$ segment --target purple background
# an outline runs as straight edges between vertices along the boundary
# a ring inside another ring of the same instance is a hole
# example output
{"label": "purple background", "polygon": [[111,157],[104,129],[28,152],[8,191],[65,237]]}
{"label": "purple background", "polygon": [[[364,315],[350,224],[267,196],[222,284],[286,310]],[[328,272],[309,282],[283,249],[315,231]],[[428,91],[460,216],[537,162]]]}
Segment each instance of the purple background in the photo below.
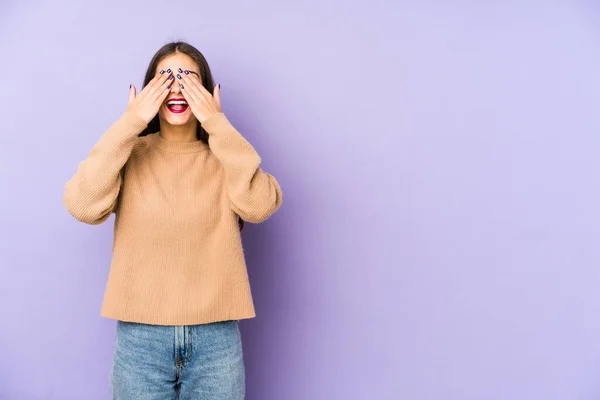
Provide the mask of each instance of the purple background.
{"label": "purple background", "polygon": [[324,1],[285,2],[260,0],[211,2],[105,1],[94,6],[86,2],[26,2],[3,4],[0,16],[2,80],[0,154],[1,201],[0,226],[0,399],[106,399],[116,322],[98,316],[110,261],[113,219],[95,228],[74,221],[61,204],[62,188],[96,140],[125,109],[129,82],[140,85],[151,55],[168,40],[186,39],[204,52],[222,89],[224,111],[261,154],[264,168],[278,177],[284,192],[283,209],[262,225],[247,225],[244,238],[258,318],[242,322],[247,369],[248,399],[566,400],[600,398],[600,188],[598,183],[600,134],[600,4],[590,1]]}

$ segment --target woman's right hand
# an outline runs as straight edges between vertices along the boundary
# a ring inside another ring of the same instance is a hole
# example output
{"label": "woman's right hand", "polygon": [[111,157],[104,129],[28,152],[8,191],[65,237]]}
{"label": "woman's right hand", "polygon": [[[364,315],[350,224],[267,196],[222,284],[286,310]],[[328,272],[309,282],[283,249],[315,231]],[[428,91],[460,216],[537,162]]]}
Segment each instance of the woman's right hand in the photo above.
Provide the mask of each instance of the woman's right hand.
{"label": "woman's right hand", "polygon": [[155,77],[150,81],[138,95],[136,95],[136,88],[132,84],[129,93],[129,100],[127,110],[133,113],[148,123],[151,121],[158,112],[163,102],[169,93],[170,85],[172,81],[168,78],[172,76],[172,72],[166,72],[162,73],[157,73]]}

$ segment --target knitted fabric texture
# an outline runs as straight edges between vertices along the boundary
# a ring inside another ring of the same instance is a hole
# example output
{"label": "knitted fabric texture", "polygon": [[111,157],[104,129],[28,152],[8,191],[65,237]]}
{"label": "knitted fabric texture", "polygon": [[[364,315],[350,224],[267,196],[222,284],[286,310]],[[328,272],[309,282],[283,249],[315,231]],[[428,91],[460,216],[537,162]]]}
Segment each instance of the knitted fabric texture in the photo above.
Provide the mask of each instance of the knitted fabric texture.
{"label": "knitted fabric texture", "polygon": [[119,320],[161,325],[186,325],[255,317],[255,313],[237,218],[254,223],[265,221],[281,206],[282,190],[275,178],[260,168],[261,159],[253,147],[232,125],[223,113],[214,114],[201,125],[209,134],[209,145],[201,141],[187,142],[166,141],[158,133],[137,137],[147,124],[135,115],[127,111],[105,132],[65,186],[63,201],[70,214],[78,220],[90,224],[99,224],[107,220],[114,211],[115,216],[112,258],[100,316]]}

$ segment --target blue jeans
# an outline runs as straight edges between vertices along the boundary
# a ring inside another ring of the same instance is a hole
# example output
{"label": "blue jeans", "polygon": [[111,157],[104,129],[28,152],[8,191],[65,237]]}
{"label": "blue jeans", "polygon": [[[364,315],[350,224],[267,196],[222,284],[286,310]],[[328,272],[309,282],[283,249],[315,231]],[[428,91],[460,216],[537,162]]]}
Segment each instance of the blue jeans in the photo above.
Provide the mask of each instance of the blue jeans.
{"label": "blue jeans", "polygon": [[117,400],[167,400],[171,399],[190,400],[243,400],[245,395],[245,373],[240,332],[237,320],[231,320],[205,324],[181,326],[167,326],[117,321],[117,333],[109,382],[113,397]]}

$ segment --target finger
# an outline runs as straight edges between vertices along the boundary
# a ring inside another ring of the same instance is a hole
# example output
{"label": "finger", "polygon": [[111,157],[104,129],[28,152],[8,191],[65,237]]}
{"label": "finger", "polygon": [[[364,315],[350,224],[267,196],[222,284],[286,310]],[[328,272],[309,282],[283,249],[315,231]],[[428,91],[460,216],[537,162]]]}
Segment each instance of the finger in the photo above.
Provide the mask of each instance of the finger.
{"label": "finger", "polygon": [[171,80],[167,79],[159,88],[154,94],[153,98],[155,102],[162,103],[164,100],[168,95],[169,94],[172,82]]}
{"label": "finger", "polygon": [[128,104],[129,104],[135,99],[136,95],[136,90],[135,85],[131,84],[130,87],[129,93]]}
{"label": "finger", "polygon": [[153,78],[145,85],[139,95],[140,96],[145,95],[150,92],[157,82],[162,76],[158,71]]}
{"label": "finger", "polygon": [[168,78],[166,71],[164,71],[161,74],[159,70],[155,75],[146,85],[137,96],[144,99],[148,96],[152,101],[154,98],[153,93],[155,93],[158,88],[162,85],[164,79]]}
{"label": "finger", "polygon": [[165,83],[172,74],[170,70],[165,71],[161,70],[154,79],[156,79],[153,85],[149,90],[149,95],[154,99],[155,99],[162,94],[162,90],[168,86],[168,82],[166,85]]}
{"label": "finger", "polygon": [[208,97],[212,96],[212,95],[203,85],[199,78],[194,74],[193,74],[186,70],[183,76],[188,78],[189,81],[193,83],[194,87],[194,88],[198,94],[198,95]]}
{"label": "finger", "polygon": [[214,97],[216,101],[220,108],[221,104],[220,97],[220,84],[219,84],[215,86],[214,91]]}
{"label": "finger", "polygon": [[[191,97],[191,92],[190,92],[187,90],[181,89],[180,93],[181,93],[188,104],[188,106],[191,110],[193,114],[194,113],[194,109],[195,111],[197,107],[195,100]],[[176,84],[181,84],[177,82],[176,82]]]}
{"label": "finger", "polygon": [[[186,87],[186,83],[179,83],[183,86],[181,89],[181,93],[183,95],[192,111],[198,120],[201,121],[205,118],[204,112],[203,111],[206,106],[204,98],[199,98],[195,91],[194,91],[188,83]],[[178,82],[182,82],[181,80]]]}
{"label": "finger", "polygon": [[203,103],[203,99],[198,96],[196,92],[192,87],[190,83],[182,77],[181,79],[178,79],[180,86],[181,92],[184,96],[189,105],[195,107]]}
{"label": "finger", "polygon": [[[203,93],[201,89],[202,85],[196,80],[192,78],[188,75],[184,74],[183,75],[177,74],[178,79],[184,86],[183,91],[187,90],[192,93],[197,102],[202,101],[206,101],[206,94]],[[211,93],[205,92],[209,95]]]}

